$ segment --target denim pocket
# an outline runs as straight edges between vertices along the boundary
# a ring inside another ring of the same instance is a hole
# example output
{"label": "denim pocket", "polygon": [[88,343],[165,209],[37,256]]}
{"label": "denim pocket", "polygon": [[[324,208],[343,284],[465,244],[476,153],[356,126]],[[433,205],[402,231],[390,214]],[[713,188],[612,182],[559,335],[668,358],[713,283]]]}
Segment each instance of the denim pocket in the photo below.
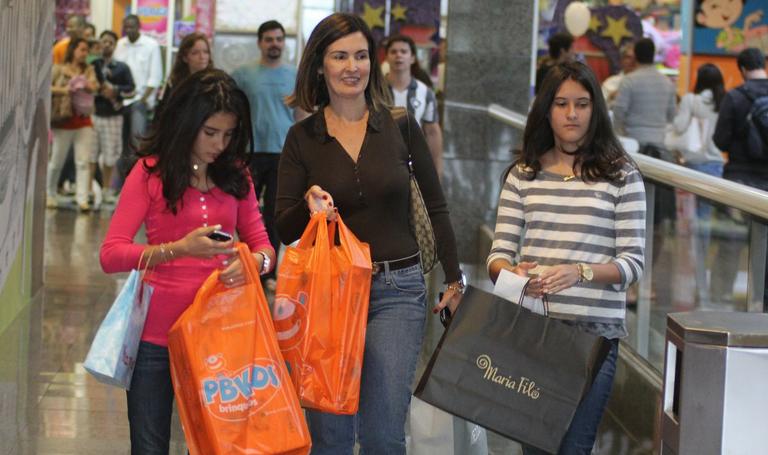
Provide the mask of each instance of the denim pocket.
{"label": "denim pocket", "polygon": [[414,266],[391,272],[391,279],[392,287],[402,292],[414,295],[420,295],[426,293],[426,286],[423,274],[422,274],[420,265],[414,265]]}

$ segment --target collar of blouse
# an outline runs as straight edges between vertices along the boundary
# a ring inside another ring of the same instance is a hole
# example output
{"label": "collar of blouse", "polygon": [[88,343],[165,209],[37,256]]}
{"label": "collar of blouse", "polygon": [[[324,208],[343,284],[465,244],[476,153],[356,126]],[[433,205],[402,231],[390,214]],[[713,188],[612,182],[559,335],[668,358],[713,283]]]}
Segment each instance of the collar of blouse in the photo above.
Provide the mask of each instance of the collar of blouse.
{"label": "collar of blouse", "polygon": [[[328,134],[327,125],[323,111],[325,107],[321,108],[312,116],[313,120],[313,124],[311,130],[317,138],[323,142],[327,142],[331,140],[331,138]],[[369,112],[367,126],[377,132],[381,131],[384,113],[381,110],[377,111],[369,106]]]}

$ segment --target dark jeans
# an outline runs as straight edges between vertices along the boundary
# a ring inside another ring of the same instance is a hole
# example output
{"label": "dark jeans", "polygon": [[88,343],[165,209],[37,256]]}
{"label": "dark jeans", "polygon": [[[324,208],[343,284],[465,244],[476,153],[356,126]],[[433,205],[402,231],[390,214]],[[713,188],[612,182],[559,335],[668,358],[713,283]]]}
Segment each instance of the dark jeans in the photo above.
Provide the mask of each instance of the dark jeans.
{"label": "dark jeans", "polygon": [[137,101],[122,110],[124,119],[123,128],[123,151],[116,164],[118,187],[121,188],[125,179],[138,159],[136,152],[138,150],[141,139],[146,135],[149,121],[148,119],[150,112],[146,104]]}
{"label": "dark jeans", "polygon": [[142,341],[140,344],[130,388],[127,394],[128,414],[130,429],[131,455],[168,455],[169,449],[174,393],[171,380],[168,348]]}
{"label": "dark jeans", "polygon": [[[577,408],[576,412],[569,428],[561,443],[558,455],[589,455],[592,450],[600,423],[611,392],[616,368],[619,340],[610,340],[611,348],[598,373],[589,391]],[[538,449],[523,445],[523,455],[538,455],[547,453]]]}
{"label": "dark jeans", "polygon": [[[252,154],[250,165],[250,169],[255,191],[256,198],[259,199],[263,196],[264,204],[262,208],[262,214],[266,230],[271,244],[277,254],[279,249],[280,243],[275,224],[275,207],[277,188],[278,167],[280,158],[280,153],[264,153],[261,152]],[[262,277],[262,279],[275,278],[276,274],[276,266],[272,271]]]}

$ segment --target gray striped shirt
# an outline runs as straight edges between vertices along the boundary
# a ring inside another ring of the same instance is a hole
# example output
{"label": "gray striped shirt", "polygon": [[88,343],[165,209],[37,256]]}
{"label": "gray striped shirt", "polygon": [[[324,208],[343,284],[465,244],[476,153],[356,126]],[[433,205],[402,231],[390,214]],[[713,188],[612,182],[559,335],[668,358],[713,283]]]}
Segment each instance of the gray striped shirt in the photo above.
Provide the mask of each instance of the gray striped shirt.
{"label": "gray striped shirt", "polygon": [[556,294],[548,295],[550,316],[572,322],[589,332],[611,338],[626,337],[626,289],[642,276],[644,261],[646,202],[642,177],[638,171],[628,166],[622,172],[622,178],[616,182],[601,181],[587,184],[578,177],[569,179],[541,170],[534,180],[526,180],[523,165],[513,166],[504,184],[500,198],[494,240],[487,264],[497,259],[504,259],[514,264],[520,261],[535,261],[544,266],[572,263],[602,264],[614,263],[620,271],[621,283],[614,285],[591,283],[579,283]]}

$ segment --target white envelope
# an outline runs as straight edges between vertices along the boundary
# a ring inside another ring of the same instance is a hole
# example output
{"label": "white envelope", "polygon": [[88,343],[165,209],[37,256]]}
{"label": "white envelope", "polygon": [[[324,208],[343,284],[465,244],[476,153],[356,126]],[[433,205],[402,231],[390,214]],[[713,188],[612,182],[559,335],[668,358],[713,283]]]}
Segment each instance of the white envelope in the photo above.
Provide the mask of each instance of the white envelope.
{"label": "white envelope", "polygon": [[502,269],[498,277],[492,293],[504,299],[520,305],[534,312],[542,315],[546,314],[543,301],[542,299],[523,295],[523,289],[530,278],[524,278],[506,269]]}

